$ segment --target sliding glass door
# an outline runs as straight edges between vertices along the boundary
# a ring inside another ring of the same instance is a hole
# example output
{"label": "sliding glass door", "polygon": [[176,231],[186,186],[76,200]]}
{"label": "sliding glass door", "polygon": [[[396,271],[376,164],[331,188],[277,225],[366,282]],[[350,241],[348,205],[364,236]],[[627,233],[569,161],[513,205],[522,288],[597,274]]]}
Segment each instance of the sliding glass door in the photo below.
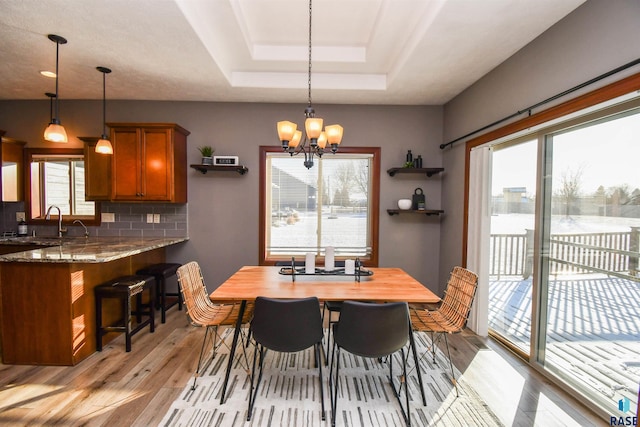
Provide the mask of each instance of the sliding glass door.
{"label": "sliding glass door", "polygon": [[530,130],[522,135],[490,143],[490,160],[484,165],[491,170],[490,232],[482,246],[490,251],[482,264],[488,272],[488,324],[490,333],[526,359],[592,402],[605,414],[617,417],[633,416],[636,412],[640,372],[640,99],[614,105],[557,123]]}
{"label": "sliding glass door", "polygon": [[636,110],[604,118],[587,124],[550,134],[545,137],[544,199],[541,240],[540,289],[543,300],[539,327],[540,341],[537,358],[545,368],[572,385],[587,397],[614,414],[635,412],[640,378],[640,276],[638,266],[638,245],[640,232],[640,113]]}

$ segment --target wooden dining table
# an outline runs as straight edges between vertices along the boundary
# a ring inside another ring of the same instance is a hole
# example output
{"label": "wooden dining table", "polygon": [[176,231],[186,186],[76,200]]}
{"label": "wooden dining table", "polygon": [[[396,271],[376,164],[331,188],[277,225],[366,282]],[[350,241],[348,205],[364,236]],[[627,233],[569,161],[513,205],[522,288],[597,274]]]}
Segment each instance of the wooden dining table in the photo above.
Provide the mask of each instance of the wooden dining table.
{"label": "wooden dining table", "polygon": [[[340,301],[351,300],[377,302],[437,303],[441,299],[425,286],[400,268],[368,268],[360,274],[304,274],[304,268],[298,269],[299,273],[291,276],[291,267],[257,266],[243,266],[209,295],[216,302],[241,302],[240,311],[233,338],[220,403],[224,403],[226,388],[231,369],[236,347],[242,324],[242,319],[247,301],[253,301],[259,296],[286,299],[296,299],[316,296],[320,301]],[[417,357],[412,335],[410,335],[412,352],[417,366]],[[419,369],[417,369],[420,386],[423,391],[422,380]],[[423,401],[426,406],[424,394]]]}

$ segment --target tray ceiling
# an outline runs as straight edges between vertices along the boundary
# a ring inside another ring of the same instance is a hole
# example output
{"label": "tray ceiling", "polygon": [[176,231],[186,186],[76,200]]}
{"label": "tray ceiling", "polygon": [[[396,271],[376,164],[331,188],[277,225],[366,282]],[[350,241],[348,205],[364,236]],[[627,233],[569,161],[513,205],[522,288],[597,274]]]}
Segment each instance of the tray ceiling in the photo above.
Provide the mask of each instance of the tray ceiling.
{"label": "tray ceiling", "polygon": [[[307,102],[308,2],[301,0],[0,0],[0,55],[0,99],[46,99],[44,92],[55,92],[55,80],[39,75],[40,70],[55,70],[55,44],[46,38],[50,32],[65,37],[69,43],[60,46],[59,91],[61,99],[102,99],[102,75],[94,67],[105,66],[114,70],[107,78],[107,99],[266,102]],[[583,0],[315,0],[313,6],[313,101],[318,103],[440,105],[450,100],[534,39],[585,1]]]}

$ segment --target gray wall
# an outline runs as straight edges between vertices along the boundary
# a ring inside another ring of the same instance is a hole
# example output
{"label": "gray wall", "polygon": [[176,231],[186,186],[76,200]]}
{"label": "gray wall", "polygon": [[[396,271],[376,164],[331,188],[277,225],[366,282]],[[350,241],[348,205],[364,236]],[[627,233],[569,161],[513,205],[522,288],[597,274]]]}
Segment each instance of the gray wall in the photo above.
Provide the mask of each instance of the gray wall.
{"label": "gray wall", "polygon": [[[444,109],[444,142],[450,141],[582,83],[640,57],[640,0],[588,0],[587,2],[447,104]],[[447,172],[447,179],[443,180],[442,190],[443,194],[442,204],[447,213],[441,222],[441,232],[444,237],[440,242],[440,284],[444,281],[452,267],[459,264],[462,258],[464,191],[464,164],[465,140],[443,150],[443,164]],[[640,67],[636,66],[555,102],[562,102],[632,74],[640,72]]]}
{"label": "gray wall", "polygon": [[[188,171],[188,203],[181,213],[186,211],[189,242],[169,250],[171,260],[181,262],[196,260],[201,264],[209,289],[214,289],[242,265],[255,265],[258,261],[258,237],[259,145],[278,145],[275,122],[284,119],[297,120],[301,125],[305,103],[298,104],[107,101],[107,120],[114,122],[175,122],[192,132],[188,139],[188,163],[200,163],[200,155],[196,148],[205,144],[213,146],[219,155],[237,155],[250,172],[243,176],[233,173],[210,172],[204,175],[192,169]],[[416,187],[424,188],[428,208],[441,208],[441,183],[447,179],[446,174],[428,179],[415,176],[390,178],[385,170],[403,165],[407,149],[424,156],[424,166],[438,167],[442,166],[442,153],[437,147],[442,141],[442,107],[331,105],[315,105],[317,113],[326,123],[339,122],[345,129],[344,146],[382,146],[380,236],[380,266],[399,266],[433,289],[437,289],[439,262],[440,218],[412,215],[389,217],[386,208],[396,208],[397,199],[410,197]],[[49,101],[0,101],[0,128],[7,132],[6,136],[27,141],[29,147],[43,145],[42,133],[49,119]],[[98,136],[101,132],[101,101],[74,101],[61,98],[60,118],[70,137],[69,147],[81,146],[76,136]],[[96,235],[108,235],[105,230],[96,230]],[[109,226],[117,230],[118,223]],[[111,209],[118,204],[109,204]]]}

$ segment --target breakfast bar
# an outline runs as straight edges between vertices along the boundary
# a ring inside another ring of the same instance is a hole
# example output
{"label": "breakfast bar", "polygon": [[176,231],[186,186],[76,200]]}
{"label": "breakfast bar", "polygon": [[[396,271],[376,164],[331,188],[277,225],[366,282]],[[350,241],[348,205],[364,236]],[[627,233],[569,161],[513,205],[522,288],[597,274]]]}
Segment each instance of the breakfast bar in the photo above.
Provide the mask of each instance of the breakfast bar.
{"label": "breakfast bar", "polygon": [[[2,360],[4,364],[75,365],[96,351],[95,314],[94,288],[101,283],[123,275],[133,274],[140,268],[156,263],[165,262],[165,248],[183,242],[188,238],[140,238],[106,237],[50,238],[28,237],[26,238],[0,239],[0,275],[0,335],[2,339]],[[104,318],[106,322],[115,320],[121,315],[119,306],[115,304],[105,307]],[[105,337],[105,342],[116,336]],[[21,251],[11,253],[12,248]]]}

